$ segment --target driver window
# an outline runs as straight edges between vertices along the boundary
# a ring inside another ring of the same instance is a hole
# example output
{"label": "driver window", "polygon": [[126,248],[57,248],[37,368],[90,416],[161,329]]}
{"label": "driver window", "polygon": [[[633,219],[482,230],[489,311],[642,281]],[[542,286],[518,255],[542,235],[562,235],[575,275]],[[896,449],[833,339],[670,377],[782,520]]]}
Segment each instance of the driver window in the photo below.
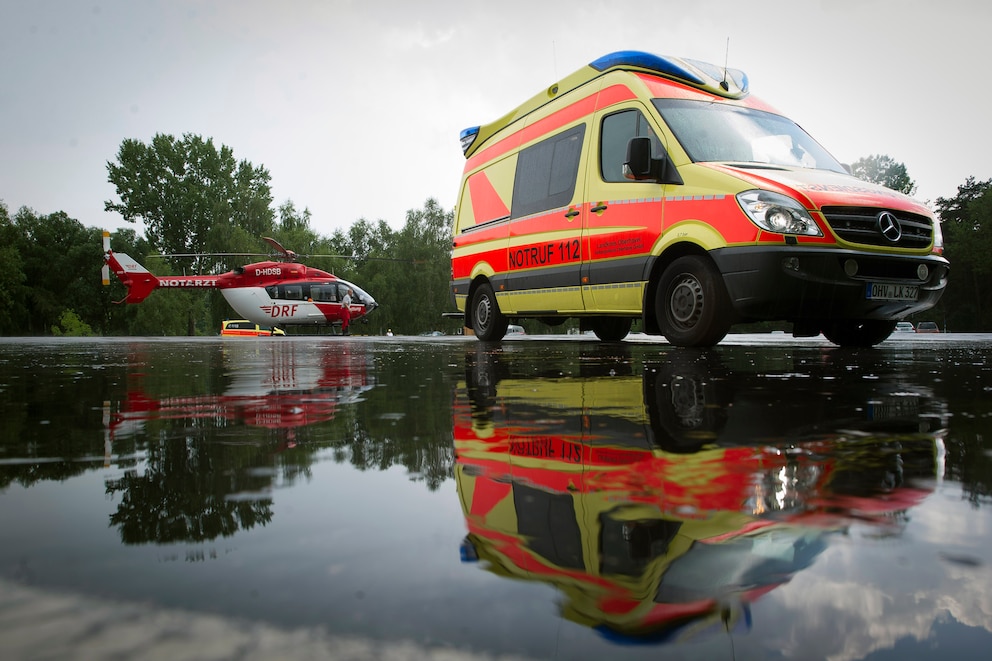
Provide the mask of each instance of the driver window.
{"label": "driver window", "polygon": [[600,171],[603,180],[607,182],[628,182],[623,173],[623,164],[626,159],[628,141],[634,137],[651,137],[653,156],[658,157],[663,153],[660,141],[644,115],[639,110],[628,110],[612,114],[603,119],[600,136]]}

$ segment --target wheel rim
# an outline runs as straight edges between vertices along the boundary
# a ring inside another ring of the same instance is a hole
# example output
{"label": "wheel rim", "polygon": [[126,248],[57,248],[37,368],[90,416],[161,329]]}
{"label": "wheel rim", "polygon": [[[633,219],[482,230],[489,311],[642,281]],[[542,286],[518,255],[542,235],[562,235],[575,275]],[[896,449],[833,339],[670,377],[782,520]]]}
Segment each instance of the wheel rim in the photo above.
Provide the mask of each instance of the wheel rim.
{"label": "wheel rim", "polygon": [[476,305],[476,325],[480,331],[488,328],[491,322],[492,314],[492,303],[489,296],[481,295]]}
{"label": "wheel rim", "polygon": [[688,274],[683,274],[673,286],[669,298],[669,316],[674,325],[684,329],[693,327],[698,321],[702,313],[704,297],[701,283],[694,277]]}

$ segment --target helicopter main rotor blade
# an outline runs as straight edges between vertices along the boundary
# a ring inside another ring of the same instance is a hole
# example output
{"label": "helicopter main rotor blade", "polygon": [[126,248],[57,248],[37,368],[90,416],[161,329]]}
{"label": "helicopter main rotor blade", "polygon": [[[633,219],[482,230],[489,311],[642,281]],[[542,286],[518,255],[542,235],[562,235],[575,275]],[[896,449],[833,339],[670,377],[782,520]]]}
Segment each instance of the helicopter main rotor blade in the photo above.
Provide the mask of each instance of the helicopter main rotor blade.
{"label": "helicopter main rotor blade", "polygon": [[262,237],[262,239],[280,253],[287,259],[291,261],[296,261],[298,254],[285,248],[276,240],[270,237]]}
{"label": "helicopter main rotor blade", "polygon": [[377,257],[371,256],[361,256],[337,254],[308,254],[301,256],[305,259],[314,258],[335,258],[353,260],[386,261],[392,261],[404,263],[419,264],[427,263],[423,260],[419,260],[400,258]]}
{"label": "helicopter main rotor blade", "polygon": [[271,255],[264,253],[230,252],[211,252],[209,253],[180,253],[152,254],[147,256],[147,258],[168,258],[175,257],[186,258],[209,257],[267,257]]}

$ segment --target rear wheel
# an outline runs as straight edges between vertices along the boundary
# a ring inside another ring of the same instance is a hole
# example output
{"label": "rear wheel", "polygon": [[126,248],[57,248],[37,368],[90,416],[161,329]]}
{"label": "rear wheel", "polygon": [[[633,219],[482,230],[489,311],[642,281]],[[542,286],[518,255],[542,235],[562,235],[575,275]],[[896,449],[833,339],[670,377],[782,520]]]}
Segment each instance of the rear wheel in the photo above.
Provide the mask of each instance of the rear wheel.
{"label": "rear wheel", "polygon": [[501,313],[492,286],[488,283],[482,283],[477,289],[472,299],[471,310],[471,322],[476,336],[485,341],[498,341],[504,337],[510,320]]}
{"label": "rear wheel", "polygon": [[896,327],[897,321],[875,320],[834,320],[825,323],[822,332],[829,341],[842,347],[871,347],[887,339]]}
{"label": "rear wheel", "polygon": [[632,319],[621,317],[598,317],[589,320],[589,326],[600,340],[606,342],[618,342],[627,336],[630,331],[632,324]]}
{"label": "rear wheel", "polygon": [[663,271],[656,294],[656,315],[661,332],[671,344],[684,347],[708,347],[719,343],[729,331],[733,317],[729,299],[721,275],[707,258],[695,255],[688,255],[677,259]]}

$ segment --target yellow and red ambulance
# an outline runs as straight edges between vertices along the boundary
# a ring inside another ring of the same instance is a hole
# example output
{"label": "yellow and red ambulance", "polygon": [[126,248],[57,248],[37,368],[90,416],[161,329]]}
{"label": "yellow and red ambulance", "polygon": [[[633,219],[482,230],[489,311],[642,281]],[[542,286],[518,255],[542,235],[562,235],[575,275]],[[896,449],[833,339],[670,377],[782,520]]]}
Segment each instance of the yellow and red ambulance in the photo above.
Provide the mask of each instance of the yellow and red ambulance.
{"label": "yellow and red ambulance", "polygon": [[466,161],[456,212],[452,252],[451,295],[468,328],[483,340],[501,340],[511,320],[537,318],[553,326],[573,317],[604,341],[622,340],[638,318],[645,333],[661,335],[678,346],[709,346],[719,343],[733,324],[763,320],[789,320],[797,337],[822,334],[838,345],[871,346],[886,339],[900,319],[936,305],[950,274],[938,221],[926,206],[901,193],[856,178],[796,124],[750,94],[745,73],[685,59],[624,50],[598,58],[494,122],[462,131],[461,140]]}

